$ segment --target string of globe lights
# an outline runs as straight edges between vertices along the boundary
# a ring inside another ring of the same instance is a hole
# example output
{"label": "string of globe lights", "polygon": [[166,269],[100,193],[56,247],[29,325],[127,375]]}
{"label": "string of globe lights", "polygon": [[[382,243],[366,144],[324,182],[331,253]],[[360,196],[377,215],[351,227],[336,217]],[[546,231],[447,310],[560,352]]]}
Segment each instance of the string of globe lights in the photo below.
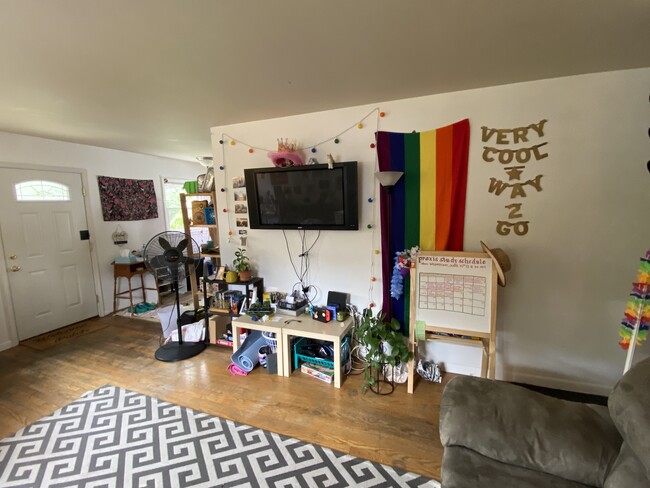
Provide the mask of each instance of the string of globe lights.
{"label": "string of globe lights", "polygon": [[[378,183],[374,180],[372,194],[366,201],[372,205],[371,216],[371,223],[367,224],[367,228],[372,230],[371,261],[368,294],[368,307],[372,308],[376,306],[374,299],[374,286],[377,281],[375,274],[375,268],[376,260],[380,253],[377,240],[376,224],[377,216],[377,191]],[[364,129],[364,123],[374,115],[375,119],[375,134],[379,129],[379,121],[387,115],[377,107],[350,126],[334,135],[316,143],[296,147],[295,151],[304,151],[315,155],[321,146],[330,143],[339,144],[345,140],[344,135],[355,129]],[[255,145],[232,136],[224,131],[219,140],[222,150],[222,164],[215,168],[224,172],[223,180],[225,185],[220,188],[221,192],[227,195],[228,191],[227,187],[231,179],[228,172],[228,165],[226,159],[226,147],[240,145],[247,148],[250,155],[255,154],[256,151],[271,152],[276,150]],[[228,242],[232,242],[233,235],[232,228],[232,221],[230,209],[230,199],[226,197],[226,206],[222,209],[222,213],[227,213],[228,228]],[[377,151],[374,150],[374,162],[375,172],[379,171]],[[376,149],[376,141],[374,139],[368,146],[372,149]]]}

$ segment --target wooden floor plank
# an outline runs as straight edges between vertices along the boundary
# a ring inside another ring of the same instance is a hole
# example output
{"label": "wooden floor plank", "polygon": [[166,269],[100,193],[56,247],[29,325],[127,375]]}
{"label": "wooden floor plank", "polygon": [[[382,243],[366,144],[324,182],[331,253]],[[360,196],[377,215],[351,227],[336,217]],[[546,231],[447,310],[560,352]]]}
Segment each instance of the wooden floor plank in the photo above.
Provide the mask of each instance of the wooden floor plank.
{"label": "wooden floor plank", "polygon": [[438,418],[441,393],[444,385],[451,375],[447,375],[442,385],[420,381],[413,396],[406,393],[406,385],[398,385],[393,395],[379,396],[372,393],[361,394],[361,376],[349,376],[340,390],[296,371],[290,378],[271,375],[259,367],[246,377],[234,376],[227,372],[231,351],[212,345],[197,357],[177,363],[162,363],[152,357],[159,343],[159,326],[154,323],[120,317],[97,318],[105,326],[91,333],[67,339],[45,350],[38,350],[22,345],[0,352],[0,439],[5,437],[72,401],[84,393],[106,384],[115,385],[215,415],[339,450],[357,456],[409,470],[439,480],[442,451],[438,433]]}

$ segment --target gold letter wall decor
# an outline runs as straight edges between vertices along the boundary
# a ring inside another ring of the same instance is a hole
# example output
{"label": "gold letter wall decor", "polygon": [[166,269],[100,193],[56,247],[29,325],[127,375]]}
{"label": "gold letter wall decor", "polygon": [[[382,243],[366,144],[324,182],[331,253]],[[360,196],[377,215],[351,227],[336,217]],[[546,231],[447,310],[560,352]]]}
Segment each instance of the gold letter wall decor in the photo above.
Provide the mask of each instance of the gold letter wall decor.
{"label": "gold letter wall decor", "polygon": [[487,162],[492,162],[496,159],[490,155],[496,153],[499,162],[505,165],[510,164],[514,159],[517,163],[522,164],[528,163],[533,156],[536,161],[548,157],[548,154],[541,153],[540,148],[549,143],[546,142],[526,148],[514,149],[499,149],[487,146],[484,146],[483,155],[483,159]]}
{"label": "gold letter wall decor", "polygon": [[[539,174],[532,179],[520,182],[522,174],[528,165],[539,161],[548,157],[548,153],[540,149],[549,142],[541,142],[534,145],[525,147],[505,148],[484,146],[482,157],[485,162],[491,163],[497,161],[504,166],[503,170],[508,177],[508,183],[491,176],[488,188],[489,193],[499,196],[508,189],[510,199],[527,198],[526,187],[531,187],[539,193],[543,190],[541,183],[543,175]],[[489,142],[492,138],[497,146],[513,144],[530,143],[535,137],[539,139],[544,138],[544,129],[548,119],[543,119],[537,123],[532,123],[527,126],[508,129],[498,129],[482,126],[482,142]],[[518,236],[522,236],[528,233],[529,221],[521,220],[498,220],[496,230],[499,235],[510,235],[511,231]],[[515,203],[504,206],[509,210],[507,219],[519,219],[523,218],[522,203]],[[515,162],[518,166],[508,166]]]}

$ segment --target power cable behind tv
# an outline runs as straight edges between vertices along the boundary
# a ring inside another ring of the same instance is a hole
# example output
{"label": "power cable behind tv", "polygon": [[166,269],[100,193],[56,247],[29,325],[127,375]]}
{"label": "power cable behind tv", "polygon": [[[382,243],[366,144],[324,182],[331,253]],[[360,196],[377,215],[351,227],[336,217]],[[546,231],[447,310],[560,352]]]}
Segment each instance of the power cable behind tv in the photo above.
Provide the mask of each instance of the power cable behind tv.
{"label": "power cable behind tv", "polygon": [[301,240],[301,252],[297,255],[300,259],[300,272],[296,267],[296,265],[293,260],[285,230],[283,230],[283,234],[288,255],[291,264],[298,281],[294,286],[294,291],[297,284],[300,285],[300,290],[311,305],[313,305],[312,301],[316,296],[309,298],[308,292],[315,287],[306,283],[308,273],[310,264],[309,258],[309,254],[321,236],[321,231],[319,230],[317,235],[312,244],[307,248],[306,230],[298,230]]}

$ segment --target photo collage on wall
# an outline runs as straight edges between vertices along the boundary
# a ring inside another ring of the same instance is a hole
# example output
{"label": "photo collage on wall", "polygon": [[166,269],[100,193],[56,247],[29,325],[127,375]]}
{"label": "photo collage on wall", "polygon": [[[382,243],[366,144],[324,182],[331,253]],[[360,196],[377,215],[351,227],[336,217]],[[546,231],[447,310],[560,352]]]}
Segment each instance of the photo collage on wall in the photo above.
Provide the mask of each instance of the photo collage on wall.
{"label": "photo collage on wall", "polygon": [[244,176],[239,176],[232,179],[232,183],[234,203],[235,223],[241,246],[246,246],[247,235],[248,231],[248,204]]}

